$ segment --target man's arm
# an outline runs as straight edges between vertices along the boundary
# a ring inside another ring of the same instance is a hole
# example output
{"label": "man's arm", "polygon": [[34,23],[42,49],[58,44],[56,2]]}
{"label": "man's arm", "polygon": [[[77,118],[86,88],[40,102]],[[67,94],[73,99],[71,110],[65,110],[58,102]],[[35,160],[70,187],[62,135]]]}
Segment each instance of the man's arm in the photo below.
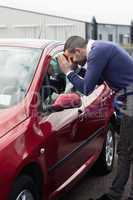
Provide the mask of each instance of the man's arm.
{"label": "man's arm", "polygon": [[74,72],[71,71],[67,76],[70,81],[75,87],[78,90],[85,95],[89,95],[94,89],[96,85],[97,85],[99,81],[102,77],[102,73],[108,61],[108,56],[105,56],[105,54],[104,50],[99,47],[93,47],[93,48],[89,54],[89,57],[87,61],[87,68],[86,73],[84,79],[78,75]]}

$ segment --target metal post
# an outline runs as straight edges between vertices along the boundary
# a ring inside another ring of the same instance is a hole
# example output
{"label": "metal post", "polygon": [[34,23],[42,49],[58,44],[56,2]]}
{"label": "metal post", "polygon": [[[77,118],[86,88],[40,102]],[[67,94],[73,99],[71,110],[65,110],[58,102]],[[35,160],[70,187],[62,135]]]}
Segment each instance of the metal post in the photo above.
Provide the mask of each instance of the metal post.
{"label": "metal post", "polygon": [[98,26],[95,16],[92,18],[92,39],[97,40],[98,36]]}
{"label": "metal post", "polygon": [[130,41],[132,45],[133,43],[133,20],[131,20],[130,31]]}

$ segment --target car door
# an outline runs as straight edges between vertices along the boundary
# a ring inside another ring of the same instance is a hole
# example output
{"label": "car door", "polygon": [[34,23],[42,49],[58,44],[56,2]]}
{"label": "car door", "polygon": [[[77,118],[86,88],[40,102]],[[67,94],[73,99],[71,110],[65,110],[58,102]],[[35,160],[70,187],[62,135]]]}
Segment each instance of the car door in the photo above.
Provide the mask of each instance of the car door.
{"label": "car door", "polygon": [[[79,113],[78,108],[68,109],[62,111],[56,112],[51,112],[45,113],[42,109],[40,105],[38,111],[39,115],[38,120],[38,125],[41,131],[44,134],[46,142],[45,141],[46,157],[46,162],[48,169],[48,179],[51,192],[57,189],[58,188],[70,178],[77,170],[82,163],[79,158],[77,152],[82,142],[82,140],[77,140],[76,136],[78,131],[79,125],[78,121],[79,119]],[[45,95],[45,99],[43,103],[48,105],[55,101],[55,99],[61,94],[58,94],[54,92],[51,94],[49,90],[51,87],[47,81],[43,81],[40,91],[42,91],[42,87],[48,94],[49,95]],[[48,126],[52,128],[47,129]],[[44,92],[42,92],[41,97]],[[44,77],[47,77],[47,73],[46,76]],[[62,92],[63,93],[66,91]]]}
{"label": "car door", "polygon": [[[93,93],[87,97],[80,94],[82,99],[82,106],[79,108],[75,108],[52,113],[46,113],[48,114],[42,112],[42,117],[39,118],[39,125],[42,132],[46,133],[46,160],[48,168],[48,178],[49,182],[50,190],[54,191],[55,190],[63,187],[71,181],[82,171],[78,170],[84,168],[81,168],[84,164],[86,162],[91,165],[94,161],[96,159],[95,152],[97,148],[97,144],[94,136],[99,134],[99,130],[100,132],[102,127],[100,121],[96,120],[96,116],[94,115],[90,116],[89,113],[90,108],[94,110],[99,109],[99,104],[93,104],[93,108],[91,107],[92,103],[98,99],[97,93],[100,97],[100,95],[103,91],[104,85],[97,90]],[[65,93],[74,92],[73,87],[69,81],[67,80],[65,91],[61,93]],[[48,134],[45,128],[48,122],[51,128]],[[50,99],[54,98],[55,100],[58,96],[58,94],[50,95]]]}
{"label": "car door", "polygon": [[84,134],[85,139],[87,137],[91,138],[90,139],[90,141],[86,147],[87,150],[84,153],[84,157],[87,161],[88,154],[88,150],[93,156],[97,157],[99,153],[102,149],[103,144],[105,139],[105,136],[109,120],[110,119],[113,112],[112,99],[112,93],[108,86],[105,84],[103,84],[99,86],[88,96],[84,96],[84,94],[82,98],[82,103],[84,108],[81,112],[80,119],[80,126]]}

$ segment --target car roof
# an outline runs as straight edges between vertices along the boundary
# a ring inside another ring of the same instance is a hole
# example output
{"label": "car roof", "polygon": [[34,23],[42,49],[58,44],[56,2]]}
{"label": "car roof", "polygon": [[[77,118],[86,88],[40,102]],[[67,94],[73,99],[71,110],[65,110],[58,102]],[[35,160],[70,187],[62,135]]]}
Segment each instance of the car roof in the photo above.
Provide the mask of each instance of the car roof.
{"label": "car roof", "polygon": [[42,49],[46,47],[47,46],[51,45],[51,47],[57,46],[59,45],[63,45],[64,43],[60,41],[51,40],[41,39],[6,39],[2,38],[4,39],[0,39],[0,46],[10,46],[25,47],[39,48],[43,48]]}

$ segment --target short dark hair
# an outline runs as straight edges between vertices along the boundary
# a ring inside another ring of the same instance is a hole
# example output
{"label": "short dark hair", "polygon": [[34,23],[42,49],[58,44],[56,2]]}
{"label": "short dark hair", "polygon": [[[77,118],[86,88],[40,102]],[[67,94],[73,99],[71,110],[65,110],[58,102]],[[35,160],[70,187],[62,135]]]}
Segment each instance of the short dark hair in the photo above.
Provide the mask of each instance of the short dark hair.
{"label": "short dark hair", "polygon": [[70,37],[69,37],[65,43],[64,47],[64,51],[67,50],[71,53],[74,53],[75,52],[75,48],[85,48],[87,44],[87,41],[83,38],[79,36],[72,36]]}

